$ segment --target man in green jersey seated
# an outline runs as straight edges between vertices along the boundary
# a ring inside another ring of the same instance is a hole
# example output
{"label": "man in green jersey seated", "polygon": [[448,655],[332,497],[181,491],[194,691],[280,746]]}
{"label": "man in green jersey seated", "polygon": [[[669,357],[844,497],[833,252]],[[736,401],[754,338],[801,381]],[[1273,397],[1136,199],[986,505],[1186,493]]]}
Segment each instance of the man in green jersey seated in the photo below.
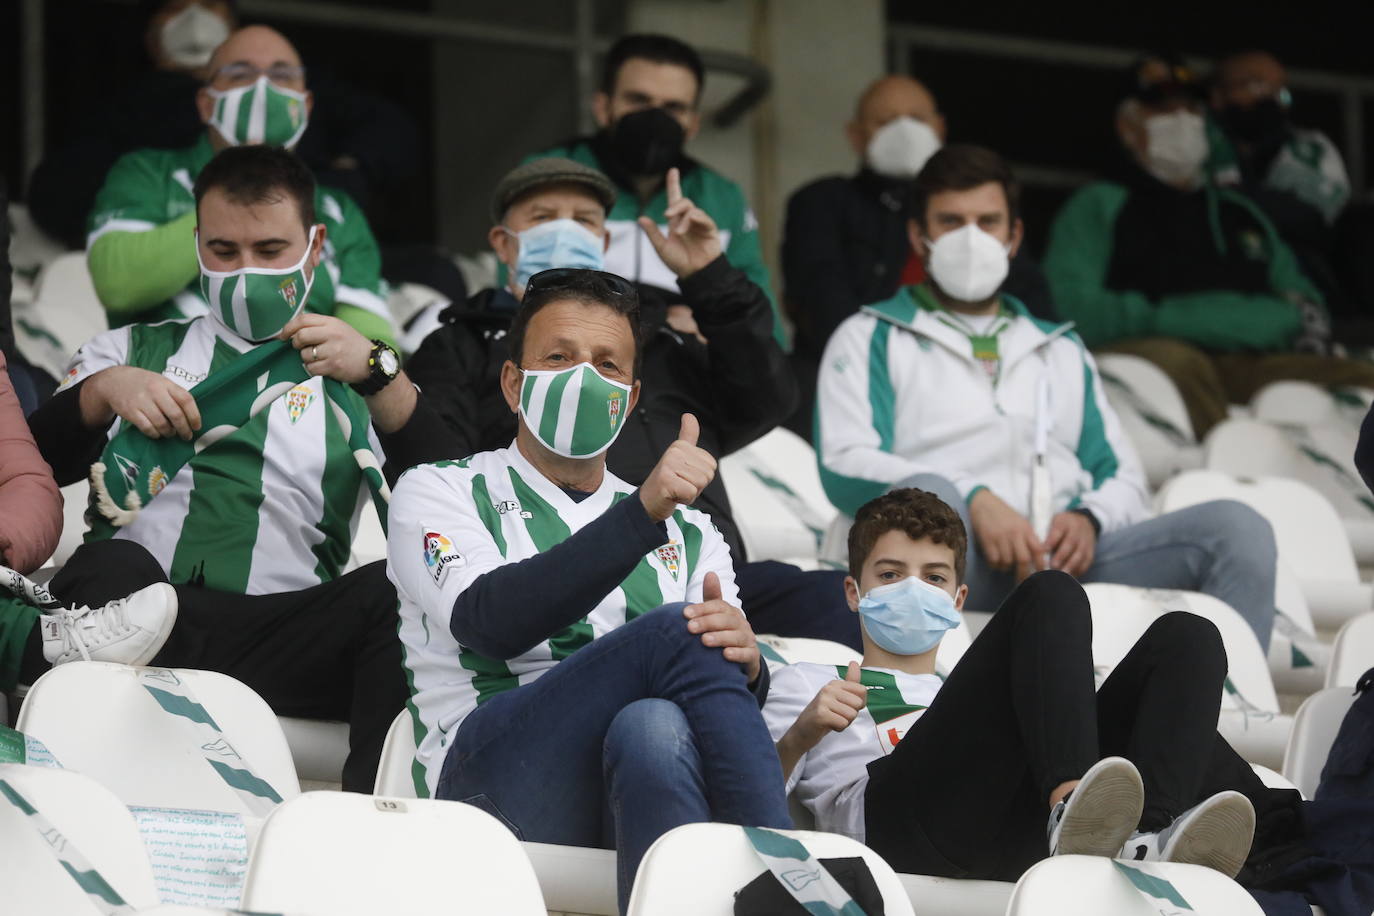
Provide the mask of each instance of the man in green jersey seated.
{"label": "man in green jersey seated", "polygon": [[[429,441],[444,430],[428,428],[417,390],[400,371],[395,352],[379,341],[369,341],[338,318],[303,312],[325,272],[323,257],[329,230],[316,216],[313,177],[293,153],[260,145],[226,148],[207,164],[194,186],[198,220],[192,235],[201,291],[213,309],[198,318],[128,326],[98,335],[79,350],[61,389],[31,417],[36,441],[61,484],[92,472],[92,530],[50,586],[59,602],[97,607],[154,582],[170,582],[176,591],[177,620],[152,664],[218,670],[254,687],[278,714],[351,721],[351,751],[343,775],[344,788],[370,790],[383,737],[405,698],[393,591],[380,561],[345,574],[354,532],[367,502],[374,502],[384,523],[387,488],[381,474],[382,445],[399,468],[407,465],[407,441]],[[56,651],[101,659],[112,635],[83,625],[86,614],[44,633]]]}
{"label": "man in green jersey seated", "polygon": [[[93,207],[87,241],[88,261],[95,289],[113,325],[205,315],[208,308],[200,287],[193,236],[196,220],[192,189],[198,174],[219,150],[248,143],[293,148],[306,129],[312,102],[298,53],[280,33],[261,25],[235,31],[215,52],[208,67],[209,81],[195,98],[206,132],[192,147],[178,149],[143,149],[125,155],[112,167]],[[322,252],[322,269],[313,284],[309,310],[338,317],[368,338],[394,339],[394,331],[386,304],[379,251],[363,212],[345,192],[316,186],[313,206],[326,231]]]}

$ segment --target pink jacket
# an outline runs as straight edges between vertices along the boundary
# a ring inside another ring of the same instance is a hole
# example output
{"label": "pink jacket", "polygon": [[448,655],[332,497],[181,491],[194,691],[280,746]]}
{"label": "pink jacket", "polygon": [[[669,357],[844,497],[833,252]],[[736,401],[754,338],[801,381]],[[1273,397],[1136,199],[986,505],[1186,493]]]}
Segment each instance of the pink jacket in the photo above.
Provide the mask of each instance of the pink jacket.
{"label": "pink jacket", "polygon": [[56,549],[63,523],[62,496],[54,480],[52,472],[39,453],[8,377],[4,355],[0,353],[0,563],[26,573],[38,568]]}

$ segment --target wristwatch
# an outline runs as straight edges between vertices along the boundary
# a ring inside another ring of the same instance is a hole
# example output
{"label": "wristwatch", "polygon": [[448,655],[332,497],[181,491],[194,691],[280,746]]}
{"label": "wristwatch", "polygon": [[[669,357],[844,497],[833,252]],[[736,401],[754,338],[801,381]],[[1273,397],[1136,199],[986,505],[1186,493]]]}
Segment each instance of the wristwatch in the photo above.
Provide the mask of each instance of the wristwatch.
{"label": "wristwatch", "polygon": [[373,339],[368,361],[369,375],[364,381],[350,386],[362,396],[371,396],[378,393],[398,376],[400,369],[400,358],[395,350],[380,339]]}

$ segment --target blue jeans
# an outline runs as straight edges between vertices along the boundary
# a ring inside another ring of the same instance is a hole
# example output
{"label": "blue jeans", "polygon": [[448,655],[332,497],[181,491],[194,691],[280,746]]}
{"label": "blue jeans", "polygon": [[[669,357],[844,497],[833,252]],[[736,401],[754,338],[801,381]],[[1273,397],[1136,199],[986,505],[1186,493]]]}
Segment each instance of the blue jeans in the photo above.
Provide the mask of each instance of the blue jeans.
{"label": "blue jeans", "polygon": [[[1214,500],[1162,515],[1103,535],[1098,540],[1092,566],[1080,577],[1083,582],[1116,583],[1141,587],[1197,591],[1222,600],[1239,612],[1255,633],[1266,653],[1273,625],[1277,550],[1271,526],[1256,510],[1234,500]],[[965,501],[947,479],[935,474],[917,474],[899,484],[932,492],[959,512],[970,539],[965,578],[971,597],[970,607],[988,609],[998,607],[1016,584],[1011,574],[993,570],[975,541]]]}
{"label": "blue jeans", "polygon": [[593,641],[527,685],[494,696],[465,717],[444,760],[435,796],[470,802],[499,817],[523,840],[568,845],[617,848],[619,905],[624,912],[640,858],[657,837],[682,824],[710,821],[779,828],[790,827],[779,758],[742,669],[688,631],[681,602],[658,608]]}

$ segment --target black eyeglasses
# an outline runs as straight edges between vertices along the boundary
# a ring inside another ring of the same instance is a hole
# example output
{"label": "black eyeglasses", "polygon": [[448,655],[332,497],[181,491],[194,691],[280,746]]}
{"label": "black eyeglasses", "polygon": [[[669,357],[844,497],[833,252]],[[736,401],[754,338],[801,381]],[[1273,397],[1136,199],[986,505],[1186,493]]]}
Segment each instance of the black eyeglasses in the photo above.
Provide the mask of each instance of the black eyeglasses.
{"label": "black eyeglasses", "polygon": [[578,268],[554,268],[535,273],[526,284],[525,295],[564,290],[583,290],[628,299],[637,304],[639,300],[636,288],[631,282],[618,275],[604,271]]}

